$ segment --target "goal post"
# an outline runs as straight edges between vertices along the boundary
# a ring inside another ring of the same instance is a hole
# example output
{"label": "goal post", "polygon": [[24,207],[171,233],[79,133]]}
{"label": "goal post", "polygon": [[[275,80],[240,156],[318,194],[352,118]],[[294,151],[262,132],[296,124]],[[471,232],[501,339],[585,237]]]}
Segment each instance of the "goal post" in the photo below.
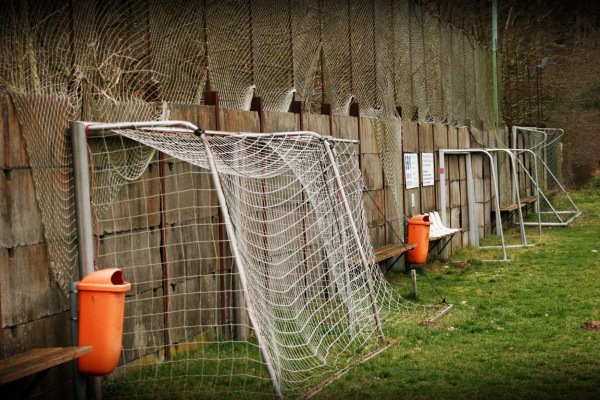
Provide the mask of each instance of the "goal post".
{"label": "goal post", "polygon": [[[234,261],[239,271],[239,278],[243,289],[245,302],[249,312],[249,318],[255,331],[259,331],[259,327],[255,311],[253,308],[253,303],[249,301],[248,294],[247,280],[244,267],[242,263],[235,237],[236,237],[227,206],[210,146],[204,134],[202,132],[201,137],[207,157],[213,183],[219,200],[219,204],[227,232],[232,241],[232,249]],[[277,398],[283,398],[280,386],[275,376],[270,354],[263,342],[262,335],[258,334],[257,339],[262,357],[265,363],[269,377],[272,381],[274,393]]]}
{"label": "goal post", "polygon": [[393,296],[373,258],[362,200],[362,186],[357,160],[357,142],[322,136],[312,132],[289,132],[266,134],[202,131],[186,121],[104,124],[76,122],[72,125],[80,262],[89,268],[121,267],[134,288],[126,300],[122,359],[107,388],[125,396],[145,390],[183,394],[206,390],[217,398],[224,393],[264,395],[268,384],[276,397],[299,397],[325,385],[335,373],[370,357],[386,346],[378,308],[389,310],[404,304],[402,298]]}

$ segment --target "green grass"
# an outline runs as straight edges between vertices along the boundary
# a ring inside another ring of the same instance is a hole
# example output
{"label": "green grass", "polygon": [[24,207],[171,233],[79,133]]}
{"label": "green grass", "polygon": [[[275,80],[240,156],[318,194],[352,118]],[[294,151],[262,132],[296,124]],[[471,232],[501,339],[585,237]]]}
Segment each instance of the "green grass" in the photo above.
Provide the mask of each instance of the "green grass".
{"label": "green grass", "polygon": [[[600,320],[600,189],[589,188],[572,193],[574,200],[585,214],[567,228],[545,228],[542,237],[538,236],[536,228],[528,228],[528,238],[536,247],[524,249],[509,249],[510,263],[486,263],[475,261],[483,255],[480,250],[469,248],[453,255],[453,260],[466,260],[466,263],[432,262],[424,268],[429,279],[454,307],[450,314],[440,320],[438,326],[401,325],[388,332],[388,337],[397,336],[401,339],[381,355],[356,367],[344,377],[336,381],[316,397],[320,399],[562,399],[600,399],[600,332],[581,329],[583,322]],[[437,296],[421,272],[419,279],[420,300],[433,299]],[[408,277],[391,279],[407,286]]]}
{"label": "green grass", "polygon": [[[584,214],[568,228],[544,228],[543,236],[539,236],[536,227],[527,227],[528,239],[536,247],[507,249],[512,262],[483,262],[479,260],[497,257],[502,253],[497,249],[486,250],[467,248],[453,255],[452,260],[432,262],[419,269],[419,303],[430,304],[440,301],[440,294],[455,305],[452,311],[435,325],[421,326],[418,321],[434,312],[430,309],[418,311],[411,320],[396,324],[388,323],[384,326],[386,337],[394,342],[386,351],[370,360],[356,366],[317,395],[318,399],[600,399],[600,332],[580,329],[583,322],[600,320],[600,278],[596,269],[600,266],[600,189],[591,187],[571,193]],[[143,395],[158,398],[265,398],[269,398],[270,385],[263,371],[261,379],[253,379],[248,376],[263,370],[259,357],[256,347],[234,342],[201,349],[202,363],[192,364],[185,361],[185,354],[171,362],[143,368],[115,380],[106,392],[107,397],[133,397]],[[390,283],[403,295],[411,293],[409,274],[395,273],[388,276]],[[216,362],[217,352],[231,354],[247,354],[248,362],[238,367],[228,361]],[[214,377],[199,378],[203,374],[216,375],[223,370],[242,374],[232,380]],[[515,228],[506,232],[507,243],[519,243],[519,234]],[[482,241],[486,244],[499,244],[498,237],[489,237]],[[207,395],[207,389],[221,391],[220,395]],[[241,385],[241,391],[231,390]]]}

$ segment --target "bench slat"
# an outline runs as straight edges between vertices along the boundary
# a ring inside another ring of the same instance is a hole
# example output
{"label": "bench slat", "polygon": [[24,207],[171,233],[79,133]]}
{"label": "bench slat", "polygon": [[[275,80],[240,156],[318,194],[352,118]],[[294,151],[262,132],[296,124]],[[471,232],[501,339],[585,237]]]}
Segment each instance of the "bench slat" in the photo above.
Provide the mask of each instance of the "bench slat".
{"label": "bench slat", "polygon": [[[513,212],[518,210],[519,206],[518,204],[508,204],[506,205],[500,206],[500,212],[503,213],[509,212]],[[494,210],[492,210],[492,213],[496,211]]]}
{"label": "bench slat", "polygon": [[529,197],[525,197],[521,198],[521,202],[524,203],[529,204],[533,203],[537,201],[537,197],[535,196],[527,196]]}
{"label": "bench slat", "polygon": [[416,244],[396,243],[398,244],[392,244],[381,247],[374,250],[375,261],[376,263],[402,254],[409,250],[416,248]]}
{"label": "bench slat", "polygon": [[43,348],[33,349],[23,353],[0,361],[0,385],[25,377],[50,368],[69,361],[91,352],[94,348],[91,346],[81,346],[83,347],[49,348]]}

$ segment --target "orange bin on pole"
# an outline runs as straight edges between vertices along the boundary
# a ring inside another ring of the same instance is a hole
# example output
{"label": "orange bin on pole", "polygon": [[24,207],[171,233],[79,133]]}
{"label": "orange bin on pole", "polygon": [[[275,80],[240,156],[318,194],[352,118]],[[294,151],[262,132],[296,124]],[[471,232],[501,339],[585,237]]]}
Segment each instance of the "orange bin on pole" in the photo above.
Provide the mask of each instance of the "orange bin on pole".
{"label": "orange bin on pole", "polygon": [[116,368],[121,352],[124,315],[124,305],[125,293],[131,289],[131,284],[124,281],[122,271],[116,268],[112,268],[97,271],[86,276],[77,286],[79,294],[79,346],[93,346],[93,351],[83,356],[78,359],[78,368],[81,374],[100,376],[108,374]]}
{"label": "orange bin on pole", "polygon": [[422,264],[426,261],[429,249],[429,234],[432,223],[429,219],[429,215],[416,215],[408,220],[408,243],[415,243],[417,246],[407,252],[407,262],[411,264]]}

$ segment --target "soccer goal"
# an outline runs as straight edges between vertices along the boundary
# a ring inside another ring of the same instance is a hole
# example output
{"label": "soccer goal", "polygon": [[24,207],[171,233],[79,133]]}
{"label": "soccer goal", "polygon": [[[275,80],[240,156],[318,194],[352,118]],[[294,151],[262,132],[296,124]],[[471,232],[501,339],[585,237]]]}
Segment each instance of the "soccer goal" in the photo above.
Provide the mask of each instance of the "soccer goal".
{"label": "soccer goal", "polygon": [[530,196],[535,202],[536,221],[526,221],[525,225],[538,225],[541,231],[541,226],[567,226],[580,216],[581,212],[569,195],[562,183],[562,148],[560,140],[564,134],[563,129],[512,126],[512,146],[516,154],[520,155],[517,159],[520,167],[519,172],[521,176],[521,188],[526,196]]}
{"label": "soccer goal", "polygon": [[169,121],[114,124],[72,123],[77,206],[79,260],[85,272],[109,267],[120,267],[133,288],[126,298],[122,357],[118,370],[109,377],[106,391],[117,397],[145,396],[221,398],[225,396],[278,397],[299,397],[311,395],[331,381],[335,373],[375,355],[386,347],[380,318],[394,308],[411,307],[391,292],[374,260],[362,203],[362,187],[357,159],[357,142],[301,132],[267,134],[214,132],[201,130],[187,122]]}

